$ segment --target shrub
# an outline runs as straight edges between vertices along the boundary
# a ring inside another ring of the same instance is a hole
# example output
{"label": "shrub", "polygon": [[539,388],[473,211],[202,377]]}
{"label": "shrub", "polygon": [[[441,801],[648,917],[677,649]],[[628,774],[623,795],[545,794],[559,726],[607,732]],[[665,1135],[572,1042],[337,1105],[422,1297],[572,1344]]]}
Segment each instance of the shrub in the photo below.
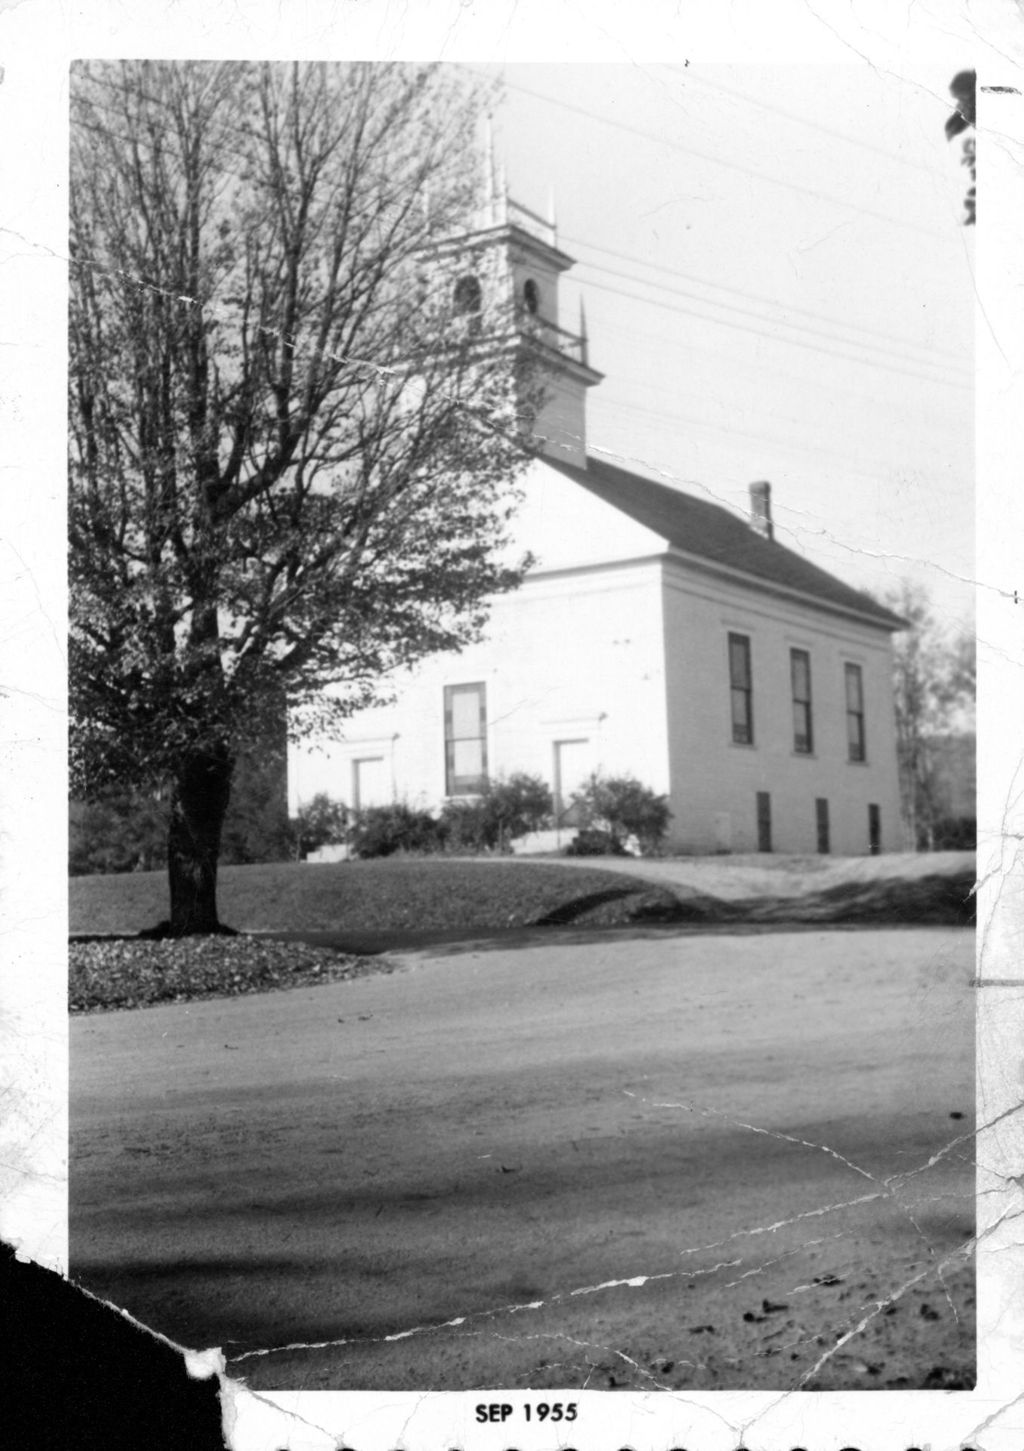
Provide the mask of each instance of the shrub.
{"label": "shrub", "polygon": [[551,817],[553,802],[550,790],[541,778],[517,772],[507,779],[489,782],[479,796],[471,800],[447,802],[442,811],[440,825],[448,850],[480,851],[509,850],[512,841],[542,828]]}
{"label": "shrub", "polygon": [[654,792],[632,776],[606,777],[594,772],[573,799],[571,804],[578,811],[580,823],[584,829],[593,828],[612,836],[618,851],[623,851],[628,837],[635,837],[642,853],[647,854],[657,849],[665,836],[671,816],[667,798]]}
{"label": "shrub", "polygon": [[420,854],[439,850],[443,843],[443,833],[439,822],[428,811],[416,810],[403,803],[397,803],[369,808],[357,814],[348,834],[348,840],[354,854],[360,857],[384,857],[400,852]]}
{"label": "shrub", "polygon": [[451,800],[444,803],[438,824],[439,839],[443,841],[445,850],[459,854],[470,854],[488,850],[486,820],[479,800]]}
{"label": "shrub", "polygon": [[595,828],[584,828],[578,832],[574,839],[564,848],[563,855],[573,857],[583,857],[613,855],[621,856],[627,854],[625,848],[613,833]]}
{"label": "shrub", "polygon": [[297,815],[288,820],[296,858],[299,859],[325,845],[345,842],[348,823],[348,810],[344,803],[330,799],[326,793],[318,793],[300,808]]}
{"label": "shrub", "polygon": [[482,798],[488,821],[497,833],[497,845],[504,847],[514,840],[541,829],[550,821],[554,806],[551,790],[541,778],[524,773],[515,773],[506,780],[499,780],[489,785]]}

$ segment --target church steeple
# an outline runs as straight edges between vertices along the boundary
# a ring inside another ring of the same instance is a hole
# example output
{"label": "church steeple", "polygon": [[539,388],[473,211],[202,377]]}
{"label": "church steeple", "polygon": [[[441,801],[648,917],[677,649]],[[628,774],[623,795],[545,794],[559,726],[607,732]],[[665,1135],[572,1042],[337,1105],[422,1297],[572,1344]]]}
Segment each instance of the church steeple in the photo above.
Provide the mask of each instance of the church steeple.
{"label": "church steeple", "polygon": [[585,318],[581,303],[579,333],[571,332],[560,324],[559,279],[575,261],[558,248],[553,194],[549,194],[546,218],[509,199],[503,172],[495,158],[490,120],[485,123],[481,160],[483,183],[476,224],[469,232],[445,239],[434,253],[451,285],[456,310],[471,317],[474,335],[520,349],[539,388],[540,400],[530,427],[531,435],[552,458],[586,466],[586,391],[603,377],[589,365]]}
{"label": "church steeple", "polygon": [[503,169],[496,159],[491,118],[487,117],[485,121],[484,144],[482,154],[484,177],[482,214],[480,222],[483,229],[503,225],[507,220],[507,188]]}
{"label": "church steeple", "polygon": [[508,199],[505,224],[496,228],[492,244],[505,271],[512,296],[514,326],[521,347],[535,366],[543,400],[531,428],[546,453],[559,460],[586,466],[586,391],[601,380],[601,374],[589,366],[585,320],[582,313],[579,333],[563,326],[558,283],[575,261],[558,247],[553,199],[546,219]]}

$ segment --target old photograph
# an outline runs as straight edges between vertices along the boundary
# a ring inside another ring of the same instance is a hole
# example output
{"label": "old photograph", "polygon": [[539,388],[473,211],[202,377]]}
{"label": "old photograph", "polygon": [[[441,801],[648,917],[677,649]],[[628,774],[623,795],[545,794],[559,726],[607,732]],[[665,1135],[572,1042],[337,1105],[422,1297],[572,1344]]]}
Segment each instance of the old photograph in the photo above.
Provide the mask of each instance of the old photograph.
{"label": "old photograph", "polygon": [[68,476],[70,764],[70,1276],[180,1346],[221,1349],[229,1376],[259,1391],[535,1391],[568,1445],[582,1391],[970,1391],[976,1383],[975,1170],[974,70],[946,66],[913,78],[864,64],[625,64],[81,59],[70,68]]}

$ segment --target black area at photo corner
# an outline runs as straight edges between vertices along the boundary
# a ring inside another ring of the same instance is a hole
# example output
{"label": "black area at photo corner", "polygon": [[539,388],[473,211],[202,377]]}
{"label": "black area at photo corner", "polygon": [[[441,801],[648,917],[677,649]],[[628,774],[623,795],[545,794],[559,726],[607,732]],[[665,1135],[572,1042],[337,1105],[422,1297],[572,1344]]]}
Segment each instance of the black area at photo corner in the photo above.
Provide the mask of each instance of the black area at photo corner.
{"label": "black area at photo corner", "polygon": [[0,1248],[0,1319],[4,1385],[0,1413],[5,1443],[22,1451],[51,1451],[57,1447],[103,1447],[105,1451],[183,1451],[223,1451],[225,1444],[216,1376],[202,1381],[189,1377],[182,1353],[139,1328],[50,1269],[18,1260],[14,1249],[4,1244]]}

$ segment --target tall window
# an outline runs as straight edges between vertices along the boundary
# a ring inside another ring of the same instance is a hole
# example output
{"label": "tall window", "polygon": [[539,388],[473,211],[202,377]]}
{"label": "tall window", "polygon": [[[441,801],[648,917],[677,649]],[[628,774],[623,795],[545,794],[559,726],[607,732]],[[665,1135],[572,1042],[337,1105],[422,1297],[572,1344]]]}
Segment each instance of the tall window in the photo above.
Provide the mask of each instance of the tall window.
{"label": "tall window", "polygon": [[735,744],[753,745],[752,686],[751,661],[751,642],[748,636],[730,633],[728,637],[731,704],[732,738]]}
{"label": "tall window", "polygon": [[810,657],[807,651],[791,649],[791,679],[794,743],[794,752],[804,754],[811,754],[813,750],[813,738],[811,696]]}
{"label": "tall window", "polygon": [[862,670],[859,665],[849,663],[845,664],[845,683],[848,750],[848,759],[853,762],[862,762],[866,760],[864,706]]}
{"label": "tall window", "polygon": [[389,796],[385,759],[381,756],[356,758],[352,762],[352,807],[357,813],[386,802]]}
{"label": "tall window", "polygon": [[487,777],[486,724],[486,689],[483,683],[444,687],[444,708],[446,775],[446,794],[450,796],[476,794],[484,788]]}

